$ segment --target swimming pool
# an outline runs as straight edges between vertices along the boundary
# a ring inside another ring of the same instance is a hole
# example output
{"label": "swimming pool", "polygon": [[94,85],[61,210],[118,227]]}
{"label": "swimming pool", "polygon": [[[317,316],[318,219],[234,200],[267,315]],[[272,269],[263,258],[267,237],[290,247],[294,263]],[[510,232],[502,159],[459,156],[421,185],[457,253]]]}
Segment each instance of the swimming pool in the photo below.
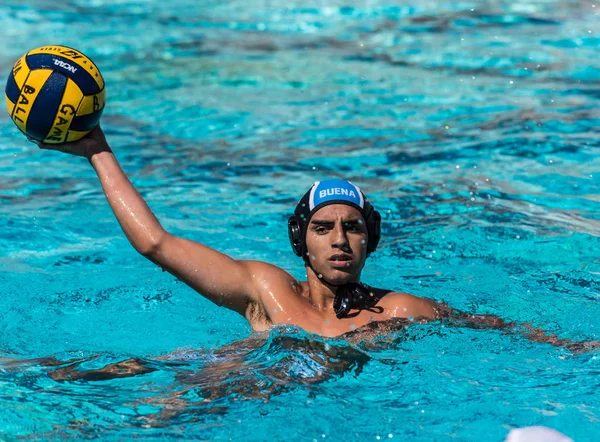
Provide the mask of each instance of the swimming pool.
{"label": "swimming pool", "polygon": [[[233,256],[271,261],[302,279],[303,269],[287,243],[286,220],[297,200],[314,180],[332,177],[350,178],[364,189],[384,217],[382,244],[362,273],[365,282],[442,300],[459,309],[533,324],[573,340],[600,339],[599,187],[600,183],[598,4],[577,1],[415,2],[401,6],[375,0],[353,5],[336,1],[190,2],[73,0],[60,7],[56,2],[7,0],[0,7],[6,44],[0,47],[0,67],[4,73],[21,54],[33,47],[55,43],[76,47],[95,59],[107,82],[108,102],[102,125],[123,167],[165,227],[172,233],[203,242]],[[0,434],[2,438],[123,440],[131,437],[232,440],[502,440],[511,428],[540,424],[560,430],[577,441],[596,440],[600,415],[598,353],[580,354],[499,332],[434,323],[401,328],[372,342],[357,343],[320,338],[283,326],[266,335],[253,335],[241,316],[216,307],[135,253],[111,213],[87,161],[37,149],[23,139],[6,115],[0,113],[0,289],[0,357],[17,359],[0,365]],[[144,365],[148,373],[120,379],[56,381],[57,374],[97,369],[113,363]]]}

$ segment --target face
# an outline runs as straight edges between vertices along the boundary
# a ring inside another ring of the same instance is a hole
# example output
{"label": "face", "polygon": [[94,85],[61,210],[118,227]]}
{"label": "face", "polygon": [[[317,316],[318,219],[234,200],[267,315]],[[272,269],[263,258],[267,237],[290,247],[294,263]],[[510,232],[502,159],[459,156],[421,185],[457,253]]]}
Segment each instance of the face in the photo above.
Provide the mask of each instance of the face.
{"label": "face", "polygon": [[308,226],[306,237],[306,243],[311,265],[317,274],[321,274],[325,280],[335,284],[342,284],[350,282],[358,282],[363,267],[366,259],[368,234],[365,222],[359,210],[353,207],[342,204],[332,204],[319,209],[312,217]]}

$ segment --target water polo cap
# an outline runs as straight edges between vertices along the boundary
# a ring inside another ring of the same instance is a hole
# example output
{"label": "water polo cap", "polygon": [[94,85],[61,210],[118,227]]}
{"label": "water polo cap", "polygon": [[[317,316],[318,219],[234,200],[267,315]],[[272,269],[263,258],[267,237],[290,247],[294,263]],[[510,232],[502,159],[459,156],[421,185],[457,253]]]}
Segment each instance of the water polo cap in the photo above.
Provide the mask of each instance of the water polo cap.
{"label": "water polo cap", "polygon": [[365,221],[368,233],[367,256],[376,250],[380,237],[380,226],[381,216],[368,201],[360,189],[349,181],[336,179],[315,182],[308,192],[302,197],[288,223],[288,232],[291,244],[295,254],[302,257],[305,261],[309,263],[305,241],[308,223],[317,210],[330,204],[344,204],[359,209]]}

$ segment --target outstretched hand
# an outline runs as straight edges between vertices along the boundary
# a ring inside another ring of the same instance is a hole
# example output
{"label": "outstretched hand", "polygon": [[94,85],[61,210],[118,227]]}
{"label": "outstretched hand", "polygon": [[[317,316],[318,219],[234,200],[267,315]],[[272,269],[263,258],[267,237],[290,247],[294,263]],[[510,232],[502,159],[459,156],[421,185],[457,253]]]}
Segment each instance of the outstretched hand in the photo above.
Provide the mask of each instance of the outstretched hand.
{"label": "outstretched hand", "polygon": [[89,159],[96,153],[104,151],[110,151],[110,148],[107,143],[103,132],[99,124],[88,134],[81,139],[73,142],[58,144],[51,144],[45,143],[35,140],[29,140],[38,145],[39,148],[45,150],[53,150],[77,156],[85,157]]}

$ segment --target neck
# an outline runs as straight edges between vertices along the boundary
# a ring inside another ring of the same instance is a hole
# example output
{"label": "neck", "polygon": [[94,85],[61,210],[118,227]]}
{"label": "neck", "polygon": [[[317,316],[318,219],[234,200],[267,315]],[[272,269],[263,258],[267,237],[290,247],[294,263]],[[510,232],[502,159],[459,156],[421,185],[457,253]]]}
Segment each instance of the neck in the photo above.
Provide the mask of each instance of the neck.
{"label": "neck", "polygon": [[[334,285],[328,282],[323,278],[319,278],[318,275],[311,266],[307,265],[306,268],[308,288],[309,292],[308,297],[312,305],[316,307],[320,311],[334,313],[333,304],[339,285]],[[355,278],[358,282],[359,277]]]}

